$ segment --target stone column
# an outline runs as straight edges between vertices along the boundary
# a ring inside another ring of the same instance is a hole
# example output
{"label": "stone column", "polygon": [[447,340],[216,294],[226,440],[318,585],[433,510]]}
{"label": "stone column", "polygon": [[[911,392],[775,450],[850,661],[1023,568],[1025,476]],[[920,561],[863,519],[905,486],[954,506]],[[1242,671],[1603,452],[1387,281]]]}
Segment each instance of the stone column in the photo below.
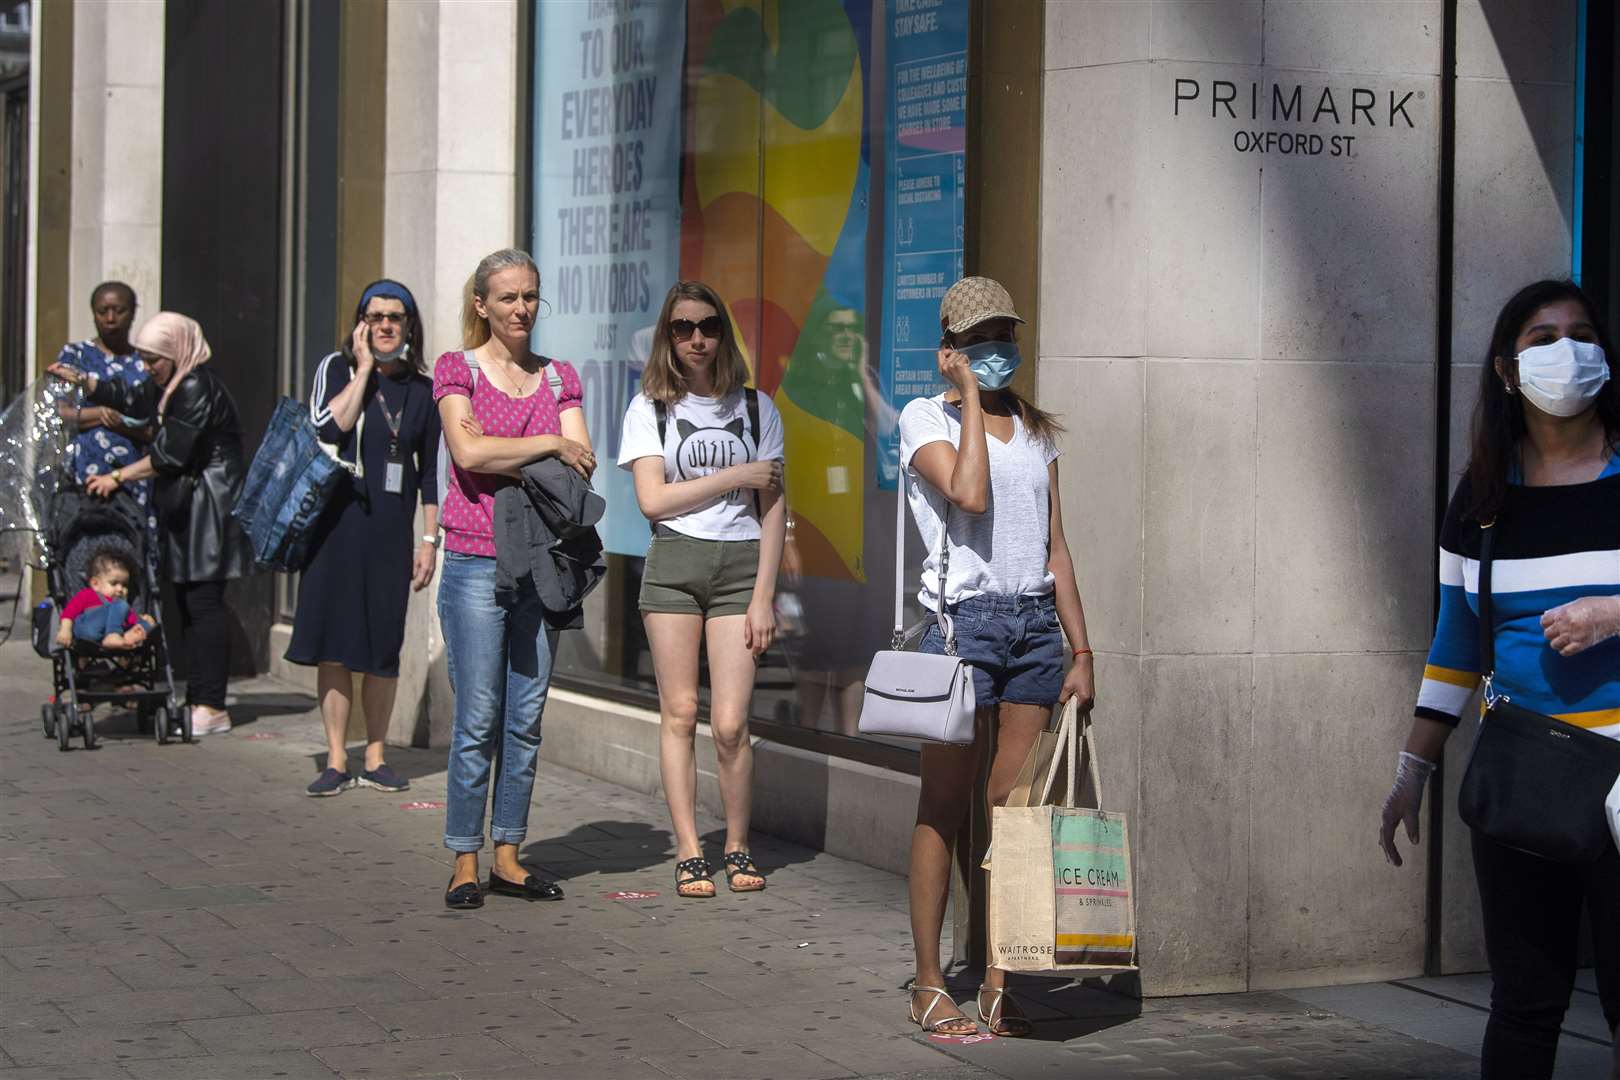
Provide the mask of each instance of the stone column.
{"label": "stone column", "polygon": [[[1502,304],[1522,286],[1540,278],[1567,278],[1571,272],[1573,209],[1576,0],[1526,6],[1507,0],[1458,0],[1455,209],[1450,464],[1453,485],[1467,466],[1471,416],[1495,318]],[[1445,971],[1474,971],[1486,969],[1467,828],[1456,815],[1456,792],[1478,724],[1467,717],[1449,743],[1446,759],[1446,835],[1442,889],[1445,899],[1440,961]]]}
{"label": "stone column", "polygon": [[1430,626],[1441,3],[1048,2],[1041,244],[1041,399],[1068,420],[1061,498],[1098,660],[1098,731],[1108,806],[1132,815],[1145,993],[1228,991],[1410,975],[1422,969],[1424,873],[1421,854],[1400,872],[1386,866],[1375,842],[1378,816],[1420,677]]}
{"label": "stone column", "polygon": [[69,283],[69,331],[74,338],[88,337],[93,331],[88,309],[90,291],[100,281],[118,278],[137,290],[141,320],[161,310],[161,285],[165,14],[164,0],[74,0],[72,232]]}
{"label": "stone column", "polygon": [[[515,0],[388,0],[388,64],[385,274],[405,282],[416,295],[424,318],[430,358],[459,347],[462,286],[484,254],[516,243],[516,120],[522,87],[518,70],[520,17]],[[452,704],[434,601],[436,585],[411,597],[392,740],[447,745]]]}

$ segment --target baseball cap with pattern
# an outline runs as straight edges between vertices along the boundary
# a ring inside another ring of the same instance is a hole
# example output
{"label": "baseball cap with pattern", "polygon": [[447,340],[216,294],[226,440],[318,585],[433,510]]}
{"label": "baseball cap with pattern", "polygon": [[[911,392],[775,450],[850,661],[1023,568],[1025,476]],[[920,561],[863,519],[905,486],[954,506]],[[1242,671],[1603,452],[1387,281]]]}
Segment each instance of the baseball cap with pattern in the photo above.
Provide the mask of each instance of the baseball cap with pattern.
{"label": "baseball cap with pattern", "polygon": [[988,319],[1005,318],[1021,323],[1025,321],[1016,311],[1008,291],[994,279],[978,276],[969,276],[959,280],[950,287],[942,298],[940,311],[942,327],[954,335]]}

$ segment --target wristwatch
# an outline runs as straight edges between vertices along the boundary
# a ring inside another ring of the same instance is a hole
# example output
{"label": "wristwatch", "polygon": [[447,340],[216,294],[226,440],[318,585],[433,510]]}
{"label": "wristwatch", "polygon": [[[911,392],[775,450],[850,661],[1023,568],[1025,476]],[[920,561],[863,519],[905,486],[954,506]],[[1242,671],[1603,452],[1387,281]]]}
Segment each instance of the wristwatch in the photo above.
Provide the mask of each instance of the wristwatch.
{"label": "wristwatch", "polygon": [[111,471],[110,476],[118,486],[123,486],[123,477],[121,468],[116,468]]}
{"label": "wristwatch", "polygon": [[442,542],[442,535],[438,533],[433,534],[427,534],[422,536],[420,541],[437,547]]}

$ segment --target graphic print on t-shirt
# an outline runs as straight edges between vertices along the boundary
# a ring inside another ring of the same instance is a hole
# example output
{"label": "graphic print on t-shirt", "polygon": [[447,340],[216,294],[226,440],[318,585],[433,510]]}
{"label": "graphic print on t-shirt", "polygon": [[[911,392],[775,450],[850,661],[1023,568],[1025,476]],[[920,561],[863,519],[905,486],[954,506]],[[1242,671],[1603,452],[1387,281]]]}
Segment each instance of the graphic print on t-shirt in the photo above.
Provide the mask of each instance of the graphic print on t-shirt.
{"label": "graphic print on t-shirt", "polygon": [[[676,429],[679,440],[676,451],[676,464],[681,481],[695,479],[751,460],[750,450],[743,436],[746,422],[739,416],[722,427],[698,427],[686,419],[676,417]],[[727,500],[734,500],[740,497],[740,489],[732,489],[723,497]]]}

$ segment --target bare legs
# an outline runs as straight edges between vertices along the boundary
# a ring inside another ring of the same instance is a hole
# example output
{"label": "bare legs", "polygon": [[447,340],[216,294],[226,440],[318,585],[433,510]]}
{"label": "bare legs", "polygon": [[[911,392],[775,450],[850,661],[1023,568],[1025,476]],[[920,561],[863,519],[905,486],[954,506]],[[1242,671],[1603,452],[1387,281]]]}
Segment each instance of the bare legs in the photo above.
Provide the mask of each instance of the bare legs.
{"label": "bare legs", "polygon": [[[716,750],[718,779],[726,820],[725,851],[747,851],[752,789],[752,750],[748,738],[747,721],[755,674],[755,660],[744,644],[744,615],[723,616],[706,621],[699,615],[649,612],[644,615],[659,691],[661,716],[660,769],[680,861],[702,855],[695,811],[697,769],[694,748],[698,706],[699,644],[707,637],[711,694],[710,727]],[[694,895],[708,895],[713,887],[700,884],[681,891]],[[740,875],[736,883],[742,888],[759,882],[751,875]]]}
{"label": "bare legs", "polygon": [[[971,803],[989,721],[997,722],[997,746],[987,785],[987,799],[991,805],[1004,805],[1031,745],[1050,718],[1050,707],[1008,703],[979,713],[977,738],[971,747],[925,746],[921,753],[921,789],[911,851],[909,886],[917,985],[942,986],[944,977],[940,957],[940,939],[947,902],[954,842]],[[992,957],[986,956],[986,987],[1004,987],[1006,973],[992,966]],[[955,1034],[971,1032],[973,1025],[964,1019],[961,1024],[947,1025],[941,1030]],[[928,994],[913,994],[919,1015],[932,1001]],[[954,1011],[942,1001],[932,1016],[950,1016]]]}
{"label": "bare legs", "polygon": [[[347,772],[347,753],[345,737],[353,702],[352,674],[343,664],[323,663],[318,666],[318,693],[328,748],[327,767]],[[366,674],[362,679],[361,695],[367,730],[364,768],[370,772],[381,766],[385,758],[385,741],[397,689],[397,679]]]}

